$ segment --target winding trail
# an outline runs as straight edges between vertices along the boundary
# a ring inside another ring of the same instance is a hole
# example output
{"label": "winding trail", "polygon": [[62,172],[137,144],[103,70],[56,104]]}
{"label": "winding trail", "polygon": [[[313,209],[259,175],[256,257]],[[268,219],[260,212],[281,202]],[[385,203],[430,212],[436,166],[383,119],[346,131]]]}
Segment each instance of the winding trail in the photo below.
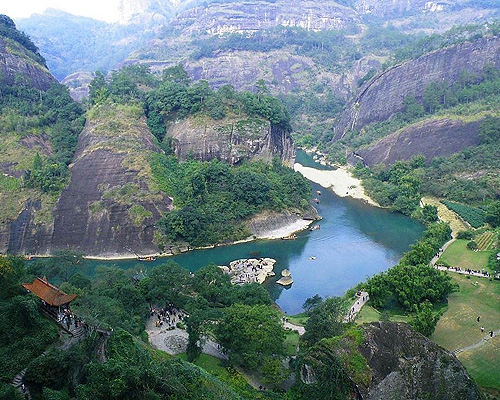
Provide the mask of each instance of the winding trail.
{"label": "winding trail", "polygon": [[[482,340],[475,344],[464,347],[453,351],[454,354],[457,355],[463,352],[474,349],[478,348],[489,342],[492,338],[488,333]],[[493,338],[500,334],[500,330],[498,330],[494,332]]]}

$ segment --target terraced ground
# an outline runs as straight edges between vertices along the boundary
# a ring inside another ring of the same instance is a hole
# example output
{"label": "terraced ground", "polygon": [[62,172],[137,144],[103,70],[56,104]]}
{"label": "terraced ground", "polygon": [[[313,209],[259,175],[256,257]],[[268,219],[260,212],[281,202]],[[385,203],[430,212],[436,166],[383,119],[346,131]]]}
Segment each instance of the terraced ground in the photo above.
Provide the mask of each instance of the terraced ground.
{"label": "terraced ground", "polygon": [[495,232],[487,231],[475,238],[475,240],[479,250],[483,251],[486,250],[494,249],[496,242],[496,235],[493,233]]}

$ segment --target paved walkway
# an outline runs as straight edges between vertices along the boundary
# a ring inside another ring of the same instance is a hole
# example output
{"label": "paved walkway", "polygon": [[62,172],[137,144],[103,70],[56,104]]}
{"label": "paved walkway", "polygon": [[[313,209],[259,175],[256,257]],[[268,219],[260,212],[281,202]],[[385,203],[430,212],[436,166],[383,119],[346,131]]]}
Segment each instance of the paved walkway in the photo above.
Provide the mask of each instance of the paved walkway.
{"label": "paved walkway", "polygon": [[[154,325],[158,318],[154,315],[148,322],[146,328],[150,343],[156,348],[166,352],[171,355],[177,355],[186,351],[188,340],[188,333],[183,329],[176,328],[168,331],[167,326],[161,328]],[[222,359],[227,359],[227,356],[220,351],[217,343],[204,336],[204,344],[202,350],[203,353]]]}
{"label": "paved walkway", "polygon": [[[488,342],[492,339],[488,333],[482,340],[475,344],[458,349],[452,352],[456,355],[457,355],[463,352],[477,348],[482,346]],[[494,336],[492,337],[495,337],[500,334],[500,330],[498,330],[494,332]]]}
{"label": "paved walkway", "polygon": [[354,321],[355,318],[360,311],[363,306],[368,302],[369,298],[369,294],[366,292],[362,291],[357,297],[357,299],[350,308],[344,320],[345,323]]}
{"label": "paved walkway", "polygon": [[492,278],[492,276],[490,275],[485,275],[480,272],[476,272],[472,271],[469,272],[461,269],[457,270],[453,267],[434,266],[436,269],[447,272],[451,272],[455,273],[469,276],[473,276],[483,278]]}
{"label": "paved walkway", "polygon": [[434,266],[444,252],[456,239],[454,238],[444,244],[441,248],[443,250],[440,255],[435,255],[437,256],[433,257],[430,263],[433,267]]}

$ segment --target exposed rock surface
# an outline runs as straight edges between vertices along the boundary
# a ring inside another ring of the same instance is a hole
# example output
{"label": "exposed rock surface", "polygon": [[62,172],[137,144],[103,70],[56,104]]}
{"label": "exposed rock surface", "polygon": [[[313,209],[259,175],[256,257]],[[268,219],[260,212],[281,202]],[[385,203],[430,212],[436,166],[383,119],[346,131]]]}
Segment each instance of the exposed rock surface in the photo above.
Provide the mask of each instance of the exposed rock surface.
{"label": "exposed rock surface", "polygon": [[50,74],[45,66],[35,61],[31,52],[13,40],[6,38],[0,36],[0,81],[5,84],[12,85],[16,84],[16,79],[20,79],[32,87],[43,90],[48,89],[52,83],[56,82],[56,79]]}
{"label": "exposed rock surface", "polygon": [[390,399],[413,400],[472,400],[481,399],[477,386],[454,355],[412,329],[405,323],[375,322],[361,326],[359,334],[353,335],[347,334],[339,340],[325,339],[309,354],[301,368],[301,380],[308,384],[317,383],[314,367],[319,362],[327,364],[334,354],[341,359],[351,380],[356,398],[364,400],[386,400]]}
{"label": "exposed rock surface", "polygon": [[418,58],[390,68],[377,76],[364,85],[356,96],[350,101],[345,110],[339,117],[334,128],[334,139],[340,139],[349,129],[361,129],[367,124],[386,120],[396,113],[403,110],[403,101],[408,96],[412,96],[421,101],[425,90],[430,83],[438,81],[445,81],[452,84],[458,80],[463,72],[480,73],[486,65],[490,64],[500,67],[500,37],[487,37],[435,51]]}
{"label": "exposed rock surface", "polygon": [[243,32],[270,28],[281,25],[282,26],[299,27],[311,30],[336,30],[344,28],[348,25],[361,20],[355,11],[330,0],[319,2],[313,2],[306,0],[298,0],[292,1],[278,0],[271,2],[259,0],[248,0],[237,2],[217,2],[204,6],[196,7],[179,14],[172,23],[173,28],[185,29],[187,34],[198,33],[221,34],[231,32]]}
{"label": "exposed rock surface", "polygon": [[63,191],[57,205],[51,250],[69,248],[84,252],[88,255],[108,256],[156,253],[158,248],[153,242],[155,221],[171,209],[171,200],[154,187],[148,159],[152,153],[160,151],[155,144],[153,136],[149,131],[141,109],[131,106],[103,105],[91,111],[85,128],[80,137],[74,161],[70,168],[71,174],[71,183]]}
{"label": "exposed rock surface", "polygon": [[290,132],[283,130],[273,125],[268,121],[257,118],[241,118],[233,117],[217,121],[205,116],[194,116],[173,124],[168,129],[167,136],[172,136],[175,155],[183,161],[191,157],[204,161],[208,161],[215,158],[236,165],[247,159],[271,161],[275,157],[279,157],[285,165],[292,166],[294,162],[295,152]]}
{"label": "exposed rock surface", "polygon": [[390,165],[399,160],[408,160],[417,155],[425,155],[427,162],[438,156],[447,156],[459,152],[467,147],[480,144],[480,139],[478,133],[481,120],[470,122],[464,122],[460,120],[451,120],[446,118],[428,120],[414,124],[402,130],[389,135],[369,146],[361,149],[356,153],[361,156],[367,165],[372,166],[379,164]]}

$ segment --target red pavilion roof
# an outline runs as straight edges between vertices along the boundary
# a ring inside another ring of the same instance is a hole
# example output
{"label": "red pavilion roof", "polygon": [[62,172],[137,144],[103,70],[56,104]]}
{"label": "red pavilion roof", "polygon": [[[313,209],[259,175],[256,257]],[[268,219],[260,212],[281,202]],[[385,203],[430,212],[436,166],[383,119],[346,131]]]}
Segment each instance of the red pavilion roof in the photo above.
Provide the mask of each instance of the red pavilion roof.
{"label": "red pavilion roof", "polygon": [[67,294],[48,282],[47,282],[46,278],[42,279],[37,277],[32,283],[23,283],[22,286],[26,289],[31,292],[51,306],[60,306],[69,303],[74,300],[77,296],[76,294],[70,295]]}

